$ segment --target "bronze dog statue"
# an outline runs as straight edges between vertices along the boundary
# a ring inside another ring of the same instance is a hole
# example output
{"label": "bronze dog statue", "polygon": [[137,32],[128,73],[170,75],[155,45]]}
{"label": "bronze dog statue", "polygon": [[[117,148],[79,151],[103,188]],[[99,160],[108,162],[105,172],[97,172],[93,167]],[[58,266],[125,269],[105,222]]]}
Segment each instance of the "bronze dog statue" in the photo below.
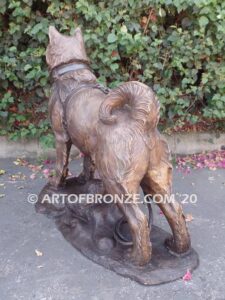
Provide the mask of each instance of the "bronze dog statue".
{"label": "bronze dog statue", "polygon": [[[50,118],[56,141],[56,176],[53,183],[56,187],[63,183],[67,175],[68,159],[72,143],[85,154],[86,178],[93,176],[95,168],[104,184],[106,192],[113,195],[138,194],[140,185],[146,194],[167,196],[171,194],[172,167],[169,161],[169,153],[167,144],[161,137],[157,130],[157,125],[159,118],[159,103],[151,89],[147,86],[141,83],[133,81],[125,83],[109,92],[97,84],[96,77],[91,71],[85,49],[81,30],[77,27],[74,36],[66,36],[59,33],[52,25],[49,29],[49,44],[47,48],[46,57],[53,81],[52,93],[49,102]],[[135,201],[127,203],[119,202],[118,206],[123,213],[130,227],[133,241],[133,251],[130,258],[139,265],[145,265],[151,259],[150,227],[147,218]],[[186,252],[190,247],[190,240],[181,206],[175,200],[170,202],[168,197],[163,201],[159,201],[158,205],[167,219],[173,234],[173,238],[166,241],[168,248],[179,254]]]}

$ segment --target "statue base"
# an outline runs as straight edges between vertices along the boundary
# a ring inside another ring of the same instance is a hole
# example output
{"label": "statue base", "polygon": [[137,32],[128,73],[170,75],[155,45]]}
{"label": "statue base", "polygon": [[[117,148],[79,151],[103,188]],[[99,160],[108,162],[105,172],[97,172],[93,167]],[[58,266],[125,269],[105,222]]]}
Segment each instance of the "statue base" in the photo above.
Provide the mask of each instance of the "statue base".
{"label": "statue base", "polygon": [[[198,255],[194,249],[190,249],[188,253],[181,255],[176,255],[170,252],[164,245],[165,240],[171,235],[153,224],[151,231],[152,255],[151,261],[147,265],[140,267],[133,264],[130,258],[132,247],[132,243],[129,228],[121,213],[116,205],[112,203],[93,203],[84,195],[104,194],[104,189],[101,181],[96,179],[91,180],[82,185],[77,178],[69,178],[66,182],[64,187],[56,190],[48,184],[44,187],[39,196],[39,200],[36,204],[36,211],[47,215],[54,218],[56,225],[67,241],[68,241],[78,250],[89,259],[102,266],[115,272],[120,275],[134,280],[144,285],[155,285],[173,281],[182,278],[187,271],[193,271],[198,265]],[[78,200],[78,195],[82,196]]]}

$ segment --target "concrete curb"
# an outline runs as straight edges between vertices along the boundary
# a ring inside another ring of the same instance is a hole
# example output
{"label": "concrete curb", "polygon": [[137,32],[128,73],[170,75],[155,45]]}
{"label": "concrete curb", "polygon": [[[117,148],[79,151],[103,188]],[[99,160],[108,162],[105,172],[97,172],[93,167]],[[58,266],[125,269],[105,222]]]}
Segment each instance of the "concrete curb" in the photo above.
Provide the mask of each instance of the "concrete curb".
{"label": "concrete curb", "polygon": [[220,150],[222,146],[225,146],[225,133],[211,133],[204,132],[206,133],[177,133],[170,136],[168,135],[164,135],[170,147],[172,153],[177,154],[190,154],[199,153],[205,151],[207,151]]}
{"label": "concrete curb", "polygon": [[[189,154],[198,153],[204,151],[220,150],[222,146],[225,146],[225,133],[209,133],[183,133],[168,135],[164,135],[170,147],[172,153],[177,154]],[[44,156],[55,157],[55,149],[43,149],[37,140],[33,140],[29,141],[25,140],[17,142],[10,141],[4,137],[0,137],[0,158],[15,157],[19,157],[23,156],[30,157]],[[72,149],[72,157],[77,156],[79,152],[74,146]]]}
{"label": "concrete curb", "polygon": [[[23,156],[33,158],[42,156],[51,157],[55,157],[55,149],[51,148],[45,149],[42,148],[38,140],[22,140],[14,142],[14,141],[9,140],[5,137],[0,137],[0,158],[20,157]],[[75,157],[79,154],[79,150],[73,146],[71,150],[71,154]]]}

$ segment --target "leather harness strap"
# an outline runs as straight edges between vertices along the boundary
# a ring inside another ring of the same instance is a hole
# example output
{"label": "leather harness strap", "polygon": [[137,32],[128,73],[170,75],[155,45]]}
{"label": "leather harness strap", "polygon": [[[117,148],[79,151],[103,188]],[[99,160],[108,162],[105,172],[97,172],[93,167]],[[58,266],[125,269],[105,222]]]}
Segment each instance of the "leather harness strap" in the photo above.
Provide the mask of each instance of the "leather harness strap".
{"label": "leather harness strap", "polygon": [[76,88],[71,90],[69,94],[67,96],[64,102],[62,102],[63,108],[63,117],[62,121],[64,128],[67,132],[68,135],[67,125],[66,114],[66,112],[67,106],[72,96],[73,96],[83,90],[89,88],[98,89],[102,91],[103,93],[108,94],[110,90],[107,88],[97,83],[87,83],[85,84],[80,85]]}
{"label": "leather harness strap", "polygon": [[[63,108],[63,112],[62,123],[65,130],[68,136],[69,136],[68,130],[67,127],[66,112],[67,106],[72,96],[73,96],[83,90],[89,88],[98,89],[104,93],[104,94],[108,94],[110,90],[109,88],[105,87],[100,84],[96,83],[82,83],[75,88],[71,90],[64,101],[61,100],[60,95],[59,97]],[[63,75],[69,72],[77,71],[82,69],[86,69],[90,70],[88,65],[84,63],[70,63],[65,65],[54,68],[51,73],[52,78],[58,80]]]}

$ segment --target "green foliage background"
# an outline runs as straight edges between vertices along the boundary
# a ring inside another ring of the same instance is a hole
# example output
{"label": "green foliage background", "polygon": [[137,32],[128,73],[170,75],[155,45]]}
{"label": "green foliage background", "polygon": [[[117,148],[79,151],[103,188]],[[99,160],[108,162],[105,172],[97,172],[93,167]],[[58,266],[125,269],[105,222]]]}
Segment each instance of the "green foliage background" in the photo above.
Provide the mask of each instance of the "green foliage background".
{"label": "green foliage background", "polygon": [[85,38],[88,55],[91,59],[93,69],[99,77],[99,81],[112,87],[128,80],[139,80],[153,87],[160,99],[162,118],[169,120],[176,118],[196,122],[200,116],[221,119],[225,119],[225,2],[221,0],[120,0],[105,1],[85,0],[66,0],[62,1],[34,0],[0,0],[0,116],[1,120],[0,135],[8,134],[12,139],[38,136],[44,144],[51,144],[52,137],[47,116],[47,100],[49,93],[49,80],[45,57],[45,51],[48,41],[48,25],[54,25],[63,33],[72,34],[78,24],[82,27]]}

